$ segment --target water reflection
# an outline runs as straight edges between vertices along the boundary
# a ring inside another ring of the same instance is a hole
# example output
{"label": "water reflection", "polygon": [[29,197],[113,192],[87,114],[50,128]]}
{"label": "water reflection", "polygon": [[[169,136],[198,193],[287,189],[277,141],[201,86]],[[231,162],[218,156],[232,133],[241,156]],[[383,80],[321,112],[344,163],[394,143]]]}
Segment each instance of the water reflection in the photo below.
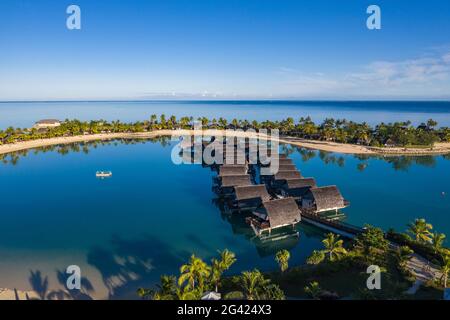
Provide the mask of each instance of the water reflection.
{"label": "water reflection", "polygon": [[[138,287],[146,287],[157,282],[161,273],[178,274],[178,267],[187,259],[194,249],[177,249],[169,242],[155,236],[146,235],[136,239],[114,237],[110,239],[109,245],[89,248],[87,253],[88,263],[96,269],[101,275],[102,282],[108,290],[108,298],[112,299],[121,298],[137,298],[135,291]],[[242,239],[251,244],[251,249],[255,248],[258,256],[273,261],[272,256],[281,249],[292,249],[304,245],[306,238],[320,239],[324,232],[306,224],[298,224],[296,231],[300,231],[301,237],[288,237],[274,241],[264,241],[254,236],[253,232],[245,222],[246,215],[229,215],[224,213],[223,203],[218,199],[212,199],[218,210],[211,214],[220,214],[222,220],[227,222],[231,231],[224,238],[223,248],[227,247],[231,248],[241,246]],[[357,170],[364,171],[371,164],[371,160],[375,158],[391,164],[394,170],[405,170],[414,165],[429,167],[434,167],[439,157],[450,161],[450,154],[442,156],[400,157],[378,157],[363,155],[343,155],[322,151],[318,151],[287,145],[282,145],[280,150],[288,155],[299,155],[301,161],[306,162],[315,159],[329,166],[343,167],[355,164],[352,158],[357,160]],[[40,153],[55,152],[62,155],[66,155],[73,152],[88,154],[94,149],[104,146],[114,146],[151,143],[157,143],[164,147],[171,146],[170,137],[159,137],[150,139],[140,140],[121,139],[108,141],[97,141],[64,145],[59,145],[21,151],[6,155],[0,156],[1,161],[7,165],[17,165],[21,157]],[[30,276],[30,283],[40,297],[48,299],[89,299],[95,291],[86,278],[81,295],[76,295],[64,289],[60,289],[49,291],[47,276],[36,269]],[[200,248],[209,254],[214,255],[216,248],[198,235],[188,234],[186,238],[193,248]],[[256,255],[245,247],[247,251],[239,255],[240,260],[236,266],[246,268],[250,265],[255,265]],[[64,288],[65,274],[57,270],[57,278],[60,286]],[[309,248],[302,247],[292,258],[296,259],[304,251]],[[351,200],[359,200],[356,194]],[[365,219],[370,215],[364,211]],[[341,180],[335,183],[342,184]],[[206,262],[208,257],[203,256]]]}
{"label": "water reflection", "polygon": [[230,224],[233,235],[236,235],[244,238],[248,241],[252,242],[256,249],[259,257],[266,257],[273,256],[280,250],[285,249],[290,250],[296,247],[300,241],[299,238],[298,233],[301,227],[297,224],[297,228],[293,230],[288,228],[280,231],[273,231],[271,236],[266,238],[258,237],[245,221],[246,217],[250,216],[251,212],[241,212],[238,214],[234,214],[226,213],[223,204],[223,200],[219,198],[214,198],[213,202],[220,212],[222,219]]}
{"label": "water reflection", "polygon": [[[16,166],[21,158],[27,157],[30,153],[36,155],[51,152],[56,152],[61,155],[66,155],[70,153],[80,153],[89,154],[92,149],[96,149],[101,146],[112,146],[140,144],[151,143],[158,143],[163,147],[171,146],[171,137],[167,136],[156,137],[143,139],[118,139],[103,141],[94,141],[48,146],[18,151],[0,155],[0,162],[5,165],[11,165]],[[440,157],[446,160],[450,160],[450,154],[444,155],[400,156],[366,155],[347,155],[359,161],[356,166],[356,170],[363,171],[369,166],[369,160],[380,160],[391,164],[394,170],[402,171],[406,171],[412,166],[417,165],[432,168],[436,166],[438,157]],[[346,156],[336,153],[319,150],[314,150],[286,144],[280,144],[280,151],[288,156],[299,153],[301,161],[305,163],[316,158],[320,159],[325,165],[333,165],[343,168],[346,164]]]}
{"label": "water reflection", "polygon": [[103,140],[62,144],[47,146],[17,151],[5,154],[0,154],[0,161],[5,165],[11,165],[16,166],[19,162],[20,158],[24,158],[31,154],[36,155],[54,152],[64,156],[70,153],[80,153],[89,154],[92,149],[96,149],[103,146],[112,146],[129,145],[151,143],[158,143],[163,147],[170,146],[171,137],[165,136],[156,137],[143,139],[123,139]]}
{"label": "water reflection", "polygon": [[[450,160],[450,154],[444,155],[401,156],[366,155],[349,155],[347,156],[358,160],[359,162],[356,166],[357,170],[364,171],[369,165],[369,160],[380,160],[391,164],[393,169],[397,171],[407,171],[412,166],[417,165],[431,168],[435,167],[439,158]],[[305,163],[315,158],[319,158],[325,165],[335,165],[342,168],[346,165],[346,157],[340,154],[319,150],[313,150],[291,145],[283,145],[280,150],[287,155],[291,155],[296,153],[300,155],[301,160]]]}

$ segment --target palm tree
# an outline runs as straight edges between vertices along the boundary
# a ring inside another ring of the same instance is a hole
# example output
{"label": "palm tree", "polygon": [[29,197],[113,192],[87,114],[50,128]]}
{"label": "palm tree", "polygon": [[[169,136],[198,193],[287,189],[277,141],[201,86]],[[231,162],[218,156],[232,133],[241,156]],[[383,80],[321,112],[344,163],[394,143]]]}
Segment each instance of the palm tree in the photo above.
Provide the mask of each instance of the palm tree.
{"label": "palm tree", "polygon": [[332,233],[330,233],[325,236],[327,237],[321,242],[324,244],[325,248],[324,253],[329,256],[328,257],[329,261],[334,261],[340,259],[341,256],[346,254],[347,252],[345,248],[343,248],[343,240],[339,240],[339,235],[336,235]]}
{"label": "palm tree", "polygon": [[432,224],[427,223],[425,219],[421,218],[422,219],[416,219],[413,224],[412,222],[408,225],[409,229],[408,230],[411,234],[415,236],[416,241],[423,242],[431,242],[431,231],[433,228]]}
{"label": "palm tree", "polygon": [[445,255],[441,258],[443,258],[443,262],[441,266],[440,271],[442,272],[442,276],[441,279],[443,283],[444,288],[448,288],[447,287],[448,276],[450,272],[450,255]]}
{"label": "palm tree", "polygon": [[282,272],[283,272],[288,269],[288,262],[290,258],[290,254],[289,251],[285,250],[278,251],[276,254],[275,259],[276,261],[279,265]]}
{"label": "palm tree", "polygon": [[414,251],[407,246],[402,246],[397,249],[397,258],[399,266],[403,268],[405,267],[411,256],[414,252]]}
{"label": "palm tree", "polygon": [[212,260],[211,277],[211,281],[214,285],[215,287],[215,291],[218,292],[218,286],[223,273],[231,267],[236,261],[235,254],[227,249],[226,249],[221,252],[220,253],[220,260],[214,259]]}
{"label": "palm tree", "polygon": [[314,281],[315,282],[312,282],[307,286],[304,287],[304,290],[312,299],[317,300],[318,300],[322,290],[320,287],[318,282]]}
{"label": "palm tree", "polygon": [[49,286],[48,277],[46,276],[43,278],[41,271],[38,270],[34,272],[35,271],[30,270],[30,274],[29,281],[31,285],[34,292],[36,292],[41,300],[45,300],[47,297],[48,290]]}
{"label": "palm tree", "polygon": [[435,253],[439,253],[442,248],[444,241],[446,237],[445,234],[434,232],[431,237],[432,239],[432,244],[435,251]]}
{"label": "palm tree", "polygon": [[201,295],[198,290],[189,290],[188,288],[184,287],[182,288],[177,288],[176,292],[176,296],[178,300],[199,300],[201,296]]}
{"label": "palm tree", "polygon": [[181,274],[178,280],[179,287],[180,286],[187,282],[186,288],[194,290],[197,284],[199,289],[203,291],[203,286],[205,279],[209,277],[211,271],[209,266],[201,259],[192,254],[189,263],[181,266],[180,271]]}
{"label": "palm tree", "polygon": [[310,257],[307,258],[307,264],[314,265],[320,264],[325,258],[325,255],[323,251],[314,250]]}
{"label": "palm tree", "polygon": [[259,298],[259,293],[263,287],[267,285],[269,281],[265,279],[259,270],[256,269],[252,271],[246,271],[242,272],[240,279],[240,285],[245,295],[247,300],[255,300]]}

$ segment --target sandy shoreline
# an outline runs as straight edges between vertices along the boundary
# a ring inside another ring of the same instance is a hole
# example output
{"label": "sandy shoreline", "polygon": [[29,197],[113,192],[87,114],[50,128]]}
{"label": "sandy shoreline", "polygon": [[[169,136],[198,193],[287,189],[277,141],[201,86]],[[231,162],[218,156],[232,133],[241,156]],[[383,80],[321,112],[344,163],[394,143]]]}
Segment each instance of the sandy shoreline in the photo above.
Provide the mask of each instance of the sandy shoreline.
{"label": "sandy shoreline", "polygon": [[38,295],[33,291],[25,291],[14,289],[13,290],[6,288],[0,288],[0,300],[23,300],[34,299],[38,299]]}
{"label": "sandy shoreline", "polygon": [[[157,131],[138,133],[111,133],[84,135],[69,137],[62,137],[45,139],[41,139],[10,144],[0,145],[0,155],[12,152],[53,145],[66,144],[94,141],[120,139],[143,139],[161,136],[173,136],[191,135],[195,134],[198,135],[202,134],[206,136],[224,134],[224,130],[206,130],[202,131],[196,130],[159,130]],[[337,143],[333,142],[308,140],[298,138],[286,137],[279,137],[279,142],[312,149],[338,153],[347,154],[370,155],[424,155],[443,154],[450,153],[450,143],[436,143],[435,147],[431,148],[381,148],[369,147],[358,145]],[[253,137],[257,136],[261,138],[266,139],[265,135],[249,132],[238,132],[233,133],[234,136],[245,137]]]}

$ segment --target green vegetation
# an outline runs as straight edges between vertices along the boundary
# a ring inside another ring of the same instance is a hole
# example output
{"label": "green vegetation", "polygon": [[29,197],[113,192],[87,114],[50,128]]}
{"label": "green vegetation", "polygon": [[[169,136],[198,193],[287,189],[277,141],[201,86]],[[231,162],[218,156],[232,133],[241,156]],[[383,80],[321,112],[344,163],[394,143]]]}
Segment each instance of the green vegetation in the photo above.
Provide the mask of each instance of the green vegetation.
{"label": "green vegetation", "polygon": [[[259,270],[245,271],[239,276],[235,276],[227,279],[223,279],[223,273],[229,269],[236,261],[235,254],[227,250],[220,252],[220,259],[213,258],[210,266],[200,258],[192,255],[188,262],[180,267],[180,277],[163,275],[160,280],[160,284],[154,289],[150,289],[140,288],[137,293],[143,298],[155,300],[199,300],[206,292],[214,290],[218,292],[219,288],[228,287],[223,290],[225,299],[272,300],[280,300],[285,298],[282,290],[263,275]],[[224,280],[228,281],[226,285],[221,284]]]}
{"label": "green vegetation", "polygon": [[[441,299],[442,289],[447,286],[450,269],[450,250],[443,246],[445,235],[437,233],[433,234],[430,241],[420,235],[427,235],[433,227],[423,219],[418,219],[409,225],[408,232],[413,234],[414,238],[405,233],[396,233],[392,230],[385,234],[381,229],[366,225],[363,232],[354,239],[345,242],[333,233],[326,234],[323,240],[323,249],[314,251],[307,260],[307,264],[288,268],[290,253],[285,249],[274,254],[281,271],[264,274],[258,270],[244,271],[238,275],[223,277],[224,272],[228,270],[236,260],[235,254],[227,250],[222,251],[219,259],[213,258],[210,265],[194,255],[180,269],[180,276],[162,276],[160,283],[155,289],[139,289],[138,294],[142,297],[156,300],[179,299],[200,299],[204,293],[213,290],[222,292],[222,299],[272,300],[285,299],[285,293],[291,297],[317,299],[337,299],[341,298],[362,299]],[[413,285],[415,278],[410,270],[409,261],[416,252],[435,263],[442,275],[439,279],[434,279],[426,283],[413,295],[407,295],[406,291]],[[366,288],[367,268],[372,265],[378,265],[382,273],[382,290],[370,290]],[[318,284],[324,284],[325,288]]]}
{"label": "green vegetation", "polygon": [[275,255],[275,259],[279,266],[280,266],[281,272],[283,272],[287,270],[288,268],[288,262],[290,258],[290,254],[289,251],[285,250],[282,250],[276,253],[278,254]]}
{"label": "green vegetation", "polygon": [[[274,258],[280,268],[280,272],[263,273],[258,270],[244,271],[238,275],[223,277],[223,275],[236,261],[235,255],[227,250],[221,251],[219,259],[213,258],[210,265],[194,255],[180,269],[180,276],[162,276],[160,283],[155,289],[139,289],[138,294],[142,297],[156,300],[179,299],[200,299],[206,291],[222,292],[222,299],[272,300],[285,299],[285,292],[289,297],[316,299],[337,299],[341,298],[362,299],[441,299],[443,288],[447,287],[450,270],[450,250],[444,247],[445,235],[437,233],[431,234],[432,226],[423,219],[418,219],[408,225],[407,233],[397,233],[391,230],[385,234],[381,229],[368,225],[364,229],[354,240],[343,241],[338,235],[331,233],[324,235],[322,250],[315,250],[307,260],[307,264],[289,268],[288,263],[291,254],[286,250],[277,251]],[[415,277],[410,268],[409,261],[416,253],[434,263],[442,275],[425,283],[414,295],[409,295],[405,292],[414,284]],[[366,284],[368,275],[366,271],[370,265],[378,265],[382,273],[382,290],[368,290]],[[412,234],[414,238],[407,234]]]}
{"label": "green vegetation", "polygon": [[310,296],[310,298],[315,300],[319,299],[320,295],[320,294],[322,291],[322,289],[320,287],[318,282],[314,281],[309,284],[309,285],[304,287],[304,291]]}
{"label": "green vegetation", "polygon": [[324,245],[324,249],[320,251],[315,250],[311,256],[307,260],[307,264],[317,264],[321,263],[325,258],[332,262],[340,259],[347,254],[347,250],[343,246],[343,240],[339,240],[339,236],[332,233],[328,233],[325,238],[322,242]]}
{"label": "green vegetation", "polygon": [[[340,297],[346,297],[354,299],[442,299],[442,289],[447,286],[450,269],[450,251],[442,246],[446,235],[436,233],[427,238],[432,228],[424,219],[418,219],[413,223],[409,225],[408,233],[413,233],[414,239],[406,233],[402,234],[395,233],[391,230],[385,235],[381,229],[370,226],[366,226],[364,231],[353,240],[345,243],[345,248],[336,235],[328,234],[323,241],[324,249],[314,251],[307,261],[308,265],[294,267],[287,272],[271,275],[272,281],[280,286],[288,296],[317,299],[323,299],[330,298],[330,291]],[[415,279],[409,268],[408,263],[415,251],[411,248],[417,248],[419,254],[435,263],[442,275],[441,279],[435,279],[427,283],[413,296],[406,295],[406,290],[411,287]],[[377,265],[381,268],[383,283],[381,290],[368,290],[365,285],[367,277],[366,270],[369,265]],[[325,284],[327,288],[322,288],[318,283]]]}
{"label": "green vegetation", "polygon": [[449,277],[450,269],[450,255],[448,254],[444,255],[443,256],[443,262],[441,265],[440,271],[442,272],[442,276],[441,280],[444,287],[445,288],[447,287],[448,275]]}
{"label": "green vegetation", "polygon": [[[382,123],[372,127],[365,123],[358,123],[342,119],[327,118],[320,124],[315,124],[310,117],[300,119],[296,122],[290,117],[281,121],[271,121],[267,120],[263,122],[233,119],[230,123],[224,118],[214,119],[209,119],[205,117],[201,117],[194,120],[201,122],[204,129],[256,129],[278,129],[282,135],[315,140],[332,141],[342,143],[350,143],[378,147],[391,146],[414,147],[430,147],[436,142],[450,142],[450,127],[437,128],[437,123],[431,119],[415,128],[410,122]],[[32,128],[26,129],[9,127],[5,130],[0,130],[0,144],[5,144],[38,139],[102,133],[133,133],[164,129],[193,129],[194,117],[182,117],[178,119],[174,116],[167,117],[163,114],[159,116],[153,114],[148,120],[131,123],[123,123],[119,121],[110,122],[102,120],[84,122],[77,120],[66,120],[58,127],[43,129]]]}
{"label": "green vegetation", "polygon": [[426,242],[431,242],[432,240],[431,235],[431,231],[434,227],[430,224],[426,223],[425,219],[416,219],[413,223],[409,224],[409,229],[408,231],[413,235],[414,235],[416,241],[425,243]]}

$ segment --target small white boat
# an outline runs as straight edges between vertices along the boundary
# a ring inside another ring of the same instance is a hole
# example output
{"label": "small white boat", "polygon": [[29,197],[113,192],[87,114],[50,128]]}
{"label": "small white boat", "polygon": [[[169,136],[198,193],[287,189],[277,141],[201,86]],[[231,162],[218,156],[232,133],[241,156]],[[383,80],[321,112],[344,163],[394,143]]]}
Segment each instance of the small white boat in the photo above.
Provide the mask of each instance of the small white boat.
{"label": "small white boat", "polygon": [[107,178],[112,176],[112,172],[110,171],[97,171],[96,173],[96,177],[99,178]]}

